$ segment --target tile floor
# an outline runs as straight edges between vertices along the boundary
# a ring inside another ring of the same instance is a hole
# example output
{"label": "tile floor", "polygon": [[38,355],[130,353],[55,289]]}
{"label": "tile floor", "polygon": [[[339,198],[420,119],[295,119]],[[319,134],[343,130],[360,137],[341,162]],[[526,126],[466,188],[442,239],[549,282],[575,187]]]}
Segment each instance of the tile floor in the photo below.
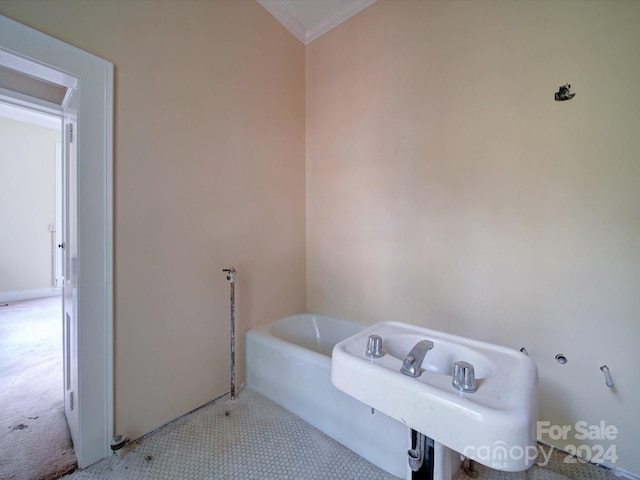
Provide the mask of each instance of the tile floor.
{"label": "tile floor", "polygon": [[[480,480],[564,480],[568,479],[575,480],[621,480],[611,471],[591,464],[579,462],[574,458],[554,449],[550,455],[551,447],[538,444],[539,455],[532,468],[524,472],[506,472],[489,469],[481,464],[476,467]],[[471,480],[463,472],[459,472],[454,480]],[[539,452],[544,449],[544,456]]]}
{"label": "tile floor", "polygon": [[[223,398],[169,424],[150,435],[129,445],[120,465],[113,466],[115,457],[104,460],[82,471],[78,471],[62,478],[69,480],[123,479],[130,480],[327,480],[331,479],[392,480],[396,478],[363,459],[291,413],[250,389],[246,388],[240,392],[236,400],[232,402]],[[478,465],[479,479],[514,480],[558,480],[569,479],[592,480],[610,480],[616,478],[611,472],[591,465],[564,463],[565,456],[556,451],[546,467],[535,466],[526,472],[512,473],[499,472]],[[454,480],[465,480],[469,478],[460,470]]]}

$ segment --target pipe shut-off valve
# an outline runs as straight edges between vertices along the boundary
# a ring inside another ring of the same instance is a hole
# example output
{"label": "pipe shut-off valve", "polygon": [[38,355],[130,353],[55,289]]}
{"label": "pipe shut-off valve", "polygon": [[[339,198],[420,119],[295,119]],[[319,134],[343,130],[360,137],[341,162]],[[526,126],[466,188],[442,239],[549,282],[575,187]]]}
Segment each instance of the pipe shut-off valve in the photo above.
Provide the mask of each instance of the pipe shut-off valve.
{"label": "pipe shut-off valve", "polygon": [[222,269],[224,270],[222,271],[227,273],[227,279],[231,284],[235,283],[236,269],[233,267],[231,267],[227,269]]}
{"label": "pipe shut-off valve", "polygon": [[110,447],[113,453],[112,459],[110,463],[110,468],[115,469],[124,465],[126,459],[123,454],[124,452],[124,448],[130,441],[130,437],[124,435],[118,434],[111,440]]}

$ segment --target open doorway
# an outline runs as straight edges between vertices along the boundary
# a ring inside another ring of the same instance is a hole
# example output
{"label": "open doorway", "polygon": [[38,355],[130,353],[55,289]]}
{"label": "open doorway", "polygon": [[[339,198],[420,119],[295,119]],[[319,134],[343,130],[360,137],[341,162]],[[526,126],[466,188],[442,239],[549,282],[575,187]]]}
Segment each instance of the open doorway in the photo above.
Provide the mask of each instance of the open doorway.
{"label": "open doorway", "polygon": [[[68,172],[78,176],[68,179],[67,185],[77,187],[77,191],[67,204],[72,208],[67,225],[75,221],[75,228],[71,232],[65,227],[66,238],[62,243],[65,277],[64,321],[63,325],[65,410],[79,467],[83,468],[109,455],[109,446],[113,433],[113,210],[112,147],[113,143],[113,64],[0,15],[0,65],[21,76],[19,87],[27,83],[26,77],[64,87],[65,95],[61,108],[53,109],[64,116],[65,122],[63,147],[68,149],[64,159],[74,163]],[[0,97],[15,105],[33,102],[34,95],[28,92],[14,93],[11,87],[0,87]],[[45,110],[55,102],[44,103],[36,101],[36,105]],[[68,245],[69,232],[75,244]]]}
{"label": "open doorway", "polygon": [[[59,289],[62,285],[62,256],[58,246],[62,241],[62,149],[61,116],[45,114],[22,107],[15,106],[0,101],[0,212],[3,229],[0,238],[0,264],[2,268],[0,279],[0,301],[46,297],[60,294]],[[2,85],[2,71],[0,67],[0,85]]]}
{"label": "open doorway", "polygon": [[44,114],[25,108],[0,103],[0,223],[5,226],[0,241],[0,348],[0,401],[3,413],[0,423],[3,434],[0,438],[0,478],[55,478],[76,468],[77,464],[64,411],[62,319],[62,258],[58,246],[61,240],[62,211],[62,148],[61,116]]}

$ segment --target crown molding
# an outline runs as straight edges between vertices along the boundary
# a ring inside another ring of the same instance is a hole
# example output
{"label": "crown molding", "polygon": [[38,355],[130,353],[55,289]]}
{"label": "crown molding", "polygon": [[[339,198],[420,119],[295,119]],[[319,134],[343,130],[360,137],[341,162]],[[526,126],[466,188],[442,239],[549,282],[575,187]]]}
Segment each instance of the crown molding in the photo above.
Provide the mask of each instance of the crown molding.
{"label": "crown molding", "polygon": [[311,42],[365,9],[377,1],[378,0],[358,0],[343,4],[344,6],[331,12],[330,15],[306,29],[305,36],[305,45]]}
{"label": "crown molding", "polygon": [[278,0],[255,0],[264,8],[302,43],[305,44],[306,29],[286,8],[282,6]]}
{"label": "crown molding", "polygon": [[378,0],[352,0],[346,3],[341,7],[330,12],[328,16],[310,26],[306,27],[287,9],[277,0],[255,0],[296,37],[299,41],[306,45],[368,7]]}

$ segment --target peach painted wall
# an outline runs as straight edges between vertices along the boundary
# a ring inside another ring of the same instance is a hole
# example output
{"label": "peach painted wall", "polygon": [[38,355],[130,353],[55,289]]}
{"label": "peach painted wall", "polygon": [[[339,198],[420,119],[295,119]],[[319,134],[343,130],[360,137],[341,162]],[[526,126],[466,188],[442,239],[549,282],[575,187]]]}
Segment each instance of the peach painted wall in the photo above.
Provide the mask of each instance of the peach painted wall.
{"label": "peach painted wall", "polygon": [[[640,2],[381,1],[306,47],[307,309],[368,323],[398,320],[527,350],[539,367],[542,421],[572,426],[572,434],[555,445],[614,446],[618,460],[603,459],[614,466],[640,475],[640,414],[639,354],[640,322],[640,135],[640,61]],[[602,420],[618,428],[617,439],[585,441],[574,438],[576,421],[597,425]],[[577,95],[569,102],[554,102],[554,93],[568,81]],[[606,388],[600,365],[608,364],[617,388]],[[558,352],[567,355],[568,363],[562,366],[553,359]]]}
{"label": "peach painted wall", "polygon": [[230,266],[237,267],[237,382],[244,381],[243,333],[251,327],[302,310],[305,306],[304,86],[304,47],[254,1],[159,1],[95,2],[56,0],[22,2],[0,0],[0,13],[109,61],[115,64],[115,402],[116,432],[137,437],[229,391],[229,286],[221,269]]}

